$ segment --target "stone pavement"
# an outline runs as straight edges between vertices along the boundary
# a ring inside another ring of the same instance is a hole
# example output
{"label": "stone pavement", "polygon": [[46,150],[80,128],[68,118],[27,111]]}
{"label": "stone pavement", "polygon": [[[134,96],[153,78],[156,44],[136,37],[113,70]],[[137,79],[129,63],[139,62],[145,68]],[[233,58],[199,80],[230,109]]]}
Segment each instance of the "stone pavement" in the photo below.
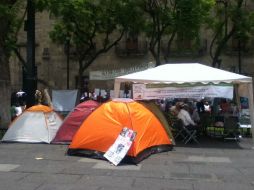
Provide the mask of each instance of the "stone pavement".
{"label": "stone pavement", "polygon": [[173,151],[152,155],[137,165],[128,165],[112,166],[106,161],[64,155],[68,145],[29,144],[15,143],[4,143],[0,144],[0,190],[121,190],[206,190],[254,190],[254,150],[252,150],[252,139],[245,138],[240,143],[232,142],[222,142],[218,140],[201,141],[199,145],[192,143],[188,145],[177,145]]}

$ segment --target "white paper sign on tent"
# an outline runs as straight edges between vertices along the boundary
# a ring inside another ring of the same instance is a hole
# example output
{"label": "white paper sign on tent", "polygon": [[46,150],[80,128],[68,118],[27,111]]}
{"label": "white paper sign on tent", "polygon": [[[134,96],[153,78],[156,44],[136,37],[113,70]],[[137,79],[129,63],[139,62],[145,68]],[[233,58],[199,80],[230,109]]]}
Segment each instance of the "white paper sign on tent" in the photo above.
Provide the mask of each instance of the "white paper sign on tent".
{"label": "white paper sign on tent", "polygon": [[125,126],[122,130],[114,143],[103,156],[116,166],[118,165],[125,156],[130,148],[132,144],[132,143],[136,136],[136,132],[132,131],[134,130],[129,129],[126,127]]}

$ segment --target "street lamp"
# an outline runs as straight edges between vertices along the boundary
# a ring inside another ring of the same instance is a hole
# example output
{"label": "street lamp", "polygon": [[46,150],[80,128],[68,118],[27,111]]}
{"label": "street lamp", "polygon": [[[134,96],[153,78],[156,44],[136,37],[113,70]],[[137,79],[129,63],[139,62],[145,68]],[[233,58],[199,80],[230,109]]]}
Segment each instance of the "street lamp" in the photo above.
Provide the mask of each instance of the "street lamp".
{"label": "street lamp", "polygon": [[24,90],[27,94],[27,107],[33,106],[35,102],[35,97],[34,97],[37,86],[37,73],[35,63],[35,7],[34,0],[27,0],[27,19],[26,23],[27,39],[27,60],[26,65],[23,71],[23,88]]}

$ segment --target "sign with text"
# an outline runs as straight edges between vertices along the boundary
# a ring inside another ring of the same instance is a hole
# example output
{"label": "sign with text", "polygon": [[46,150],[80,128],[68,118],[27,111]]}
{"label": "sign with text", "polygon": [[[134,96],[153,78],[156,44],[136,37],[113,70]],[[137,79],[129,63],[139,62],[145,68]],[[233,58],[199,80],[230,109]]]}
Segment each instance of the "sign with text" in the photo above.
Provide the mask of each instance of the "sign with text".
{"label": "sign with text", "polygon": [[133,98],[134,100],[151,99],[174,98],[191,98],[200,99],[203,97],[222,97],[230,99],[234,98],[233,97],[233,85],[229,84],[207,84],[209,85],[203,84],[198,85],[178,84],[133,84]]}
{"label": "sign with text", "polygon": [[114,143],[108,150],[104,155],[104,157],[108,159],[109,161],[115,165],[118,165],[125,156],[130,148],[132,144],[132,143],[136,136],[136,132],[132,131],[134,130],[129,129],[126,127],[125,126],[122,130]]}
{"label": "sign with text", "polygon": [[[89,79],[92,80],[111,80],[115,78],[116,77],[132,73],[145,70],[149,68],[153,68],[155,65],[154,63],[150,62],[149,63],[145,63],[130,67],[126,68],[122,68],[106,70],[90,71],[89,75]],[[107,68],[106,66],[105,68]]]}

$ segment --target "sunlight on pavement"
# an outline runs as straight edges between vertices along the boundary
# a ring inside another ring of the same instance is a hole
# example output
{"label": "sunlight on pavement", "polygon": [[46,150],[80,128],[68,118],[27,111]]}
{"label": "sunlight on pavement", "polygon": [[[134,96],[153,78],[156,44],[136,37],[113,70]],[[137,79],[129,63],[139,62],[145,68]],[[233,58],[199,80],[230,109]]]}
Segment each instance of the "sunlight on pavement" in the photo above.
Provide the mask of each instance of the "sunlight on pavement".
{"label": "sunlight on pavement", "polygon": [[204,162],[219,163],[231,163],[231,160],[227,157],[212,157],[196,156],[188,156],[187,160],[185,161],[194,162]]}
{"label": "sunlight on pavement", "polygon": [[82,162],[86,162],[95,163],[95,165],[91,168],[98,169],[103,169],[120,170],[140,170],[142,165],[141,164],[135,165],[129,165],[131,164],[127,165],[128,164],[124,165],[121,165],[115,166],[111,164],[111,163],[104,160],[93,159],[85,158],[81,158],[81,159],[77,161]]}
{"label": "sunlight on pavement", "polygon": [[11,164],[0,164],[0,171],[3,172],[7,172],[11,171],[20,166],[21,165]]}

